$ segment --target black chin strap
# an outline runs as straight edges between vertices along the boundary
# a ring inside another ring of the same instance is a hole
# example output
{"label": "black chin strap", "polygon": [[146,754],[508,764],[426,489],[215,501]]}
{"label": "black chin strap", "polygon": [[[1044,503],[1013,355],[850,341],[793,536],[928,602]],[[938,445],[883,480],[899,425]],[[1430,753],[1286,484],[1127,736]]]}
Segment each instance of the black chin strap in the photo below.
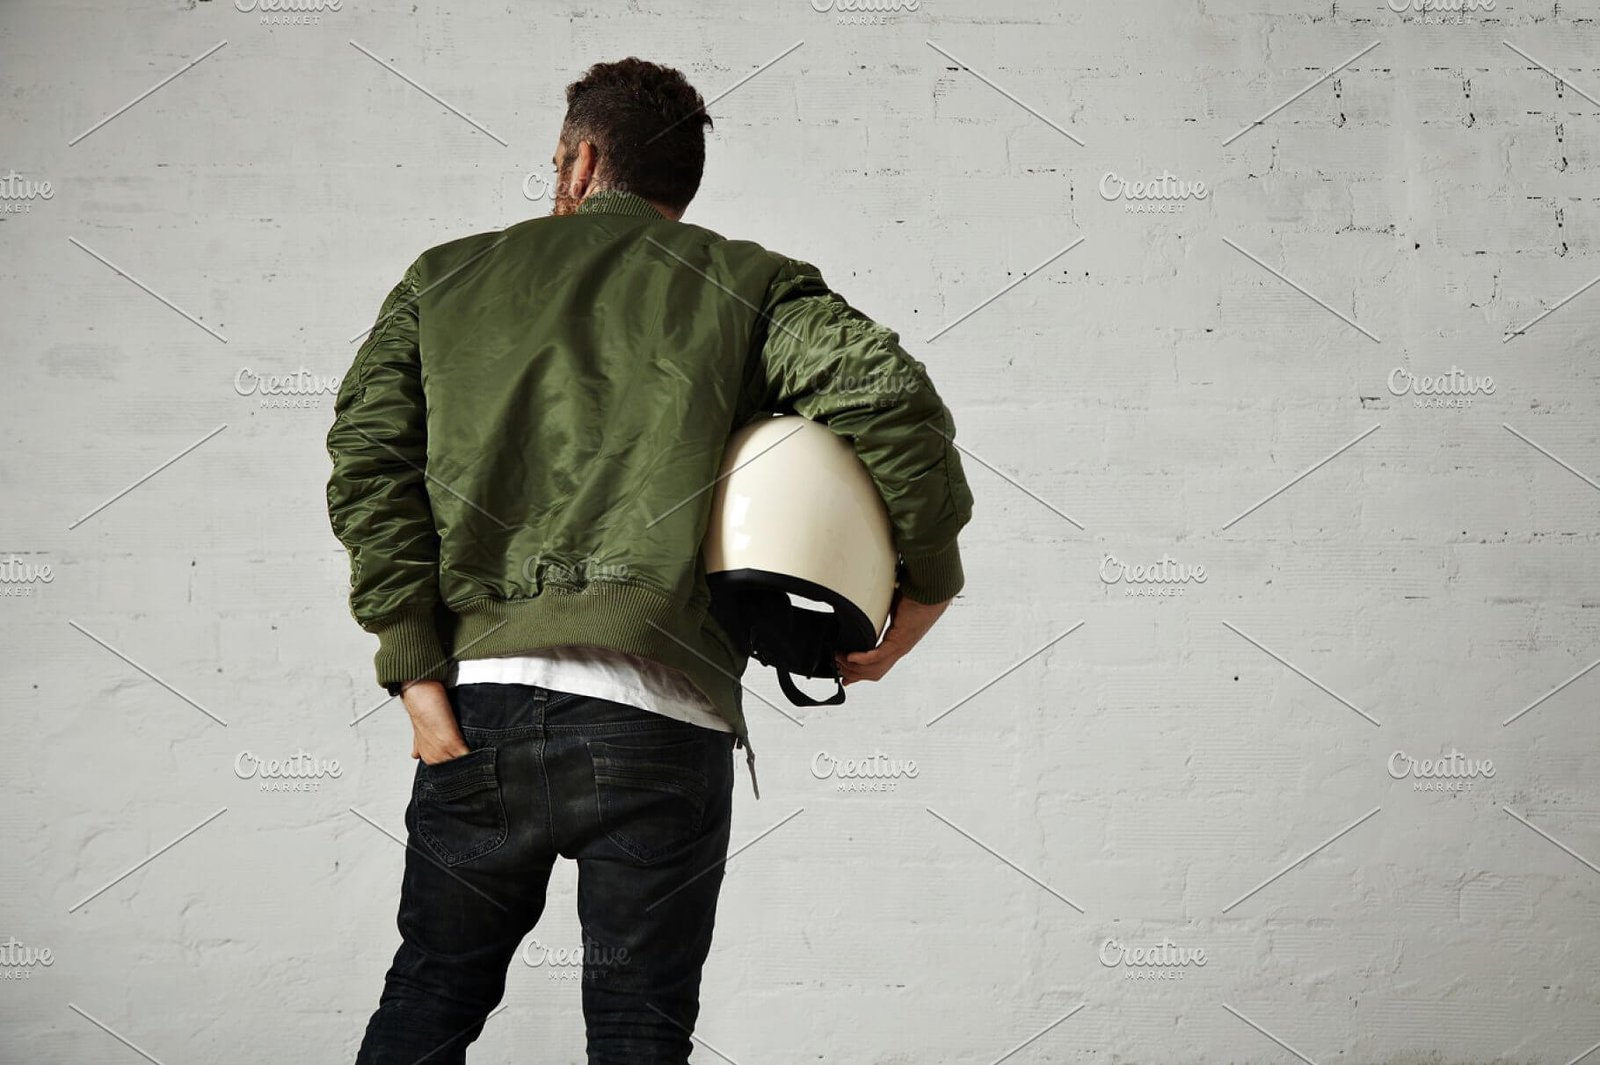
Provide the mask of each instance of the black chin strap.
{"label": "black chin strap", "polygon": [[795,684],[792,676],[788,670],[780,668],[776,670],[779,686],[793,705],[801,706],[839,705],[845,701],[846,695],[842,679],[835,674],[834,679],[836,686],[835,694],[826,699],[817,699],[805,693]]}
{"label": "black chin strap", "polygon": [[[793,705],[805,707],[843,704],[846,694],[833,653],[840,635],[838,617],[835,613],[793,607],[783,591],[771,590],[751,594],[745,604],[749,626],[750,654],[763,664],[775,669],[782,692]],[[794,683],[793,675],[832,679],[836,690],[826,699],[813,698]]]}

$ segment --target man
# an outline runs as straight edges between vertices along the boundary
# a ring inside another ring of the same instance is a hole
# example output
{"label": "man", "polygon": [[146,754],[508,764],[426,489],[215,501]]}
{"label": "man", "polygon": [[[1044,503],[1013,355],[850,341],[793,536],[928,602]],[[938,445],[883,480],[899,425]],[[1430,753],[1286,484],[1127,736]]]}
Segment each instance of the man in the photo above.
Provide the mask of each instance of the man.
{"label": "man", "polygon": [[746,664],[711,614],[701,550],[714,484],[730,433],[761,412],[801,414],[850,439],[884,496],[901,560],[896,600],[880,646],[838,660],[845,683],[880,679],[929,629],[964,583],[956,537],[972,511],[948,410],[896,337],[831,292],[814,266],[678,221],[703,177],[704,101],[679,72],[633,58],[595,66],[567,89],[568,108],[555,157],[559,193],[551,215],[428,249],[404,272],[342,383],[329,436],[329,517],[352,562],[351,613],[378,640],[377,682],[402,698],[413,725],[416,774],[405,818],[409,839],[398,920],[401,940],[357,1063],[459,1063],[503,994],[507,966],[540,916],[554,859],[575,858],[585,961],[582,991],[590,1063],[684,1063],[688,1058],[729,838],[734,747],[750,747],[738,679]]}

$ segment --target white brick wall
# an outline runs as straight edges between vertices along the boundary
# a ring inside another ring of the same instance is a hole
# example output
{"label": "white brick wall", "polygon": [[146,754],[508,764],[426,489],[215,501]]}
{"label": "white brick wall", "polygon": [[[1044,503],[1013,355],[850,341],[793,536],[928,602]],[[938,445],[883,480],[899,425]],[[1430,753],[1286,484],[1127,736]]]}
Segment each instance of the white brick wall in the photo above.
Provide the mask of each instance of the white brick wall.
{"label": "white brick wall", "polygon": [[[369,682],[372,644],[345,613],[346,560],[324,516],[326,395],[310,410],[264,409],[234,388],[238,373],[340,375],[398,272],[425,246],[549,210],[522,197],[524,175],[547,168],[568,82],[591,62],[636,54],[680,67],[710,99],[799,41],[804,45],[715,104],[707,181],[688,219],[813,261],[852,302],[899,331],[955,410],[976,500],[962,601],[891,680],[789,723],[750,700],[764,800],[739,783],[733,846],[804,810],[730,863],[699,1035],[735,1063],[991,1063],[1081,1005],[1008,1061],[1089,1063],[1570,1063],[1600,1042],[1599,670],[1504,722],[1600,658],[1600,286],[1503,339],[1600,274],[1600,4],[1502,1],[1459,24],[1425,24],[1384,4],[923,2],[866,27],[798,1],[434,6],[346,1],[311,25],[269,26],[225,0],[143,3],[13,1],[0,10],[8,213],[0,214],[5,431],[1,462],[6,801],[1,805],[0,958],[0,1061],[38,1063],[201,1062],[349,1061],[392,953],[410,747],[404,714]],[[519,963],[474,1061],[581,1061],[578,983]],[[241,751],[282,758],[302,749],[345,768],[310,795],[261,794],[233,772]],[[1129,215],[1097,191],[1107,173],[1204,181],[1210,194],[1173,215]],[[1457,797],[1418,792],[1385,770],[1395,750],[1431,758],[1454,749],[1497,768]],[[845,794],[810,770],[817,753],[916,759],[919,774],[884,794]],[[1386,385],[1394,367],[1429,376],[1457,368],[1496,383],[1464,409],[1421,409]],[[1103,557],[1152,563],[1167,555],[1208,575],[1164,601],[1100,580]],[[1107,940],[1148,947],[1166,939],[1207,959],[1148,982],[1101,962]],[[577,945],[571,867],[559,868],[539,943]],[[1376,40],[1378,46],[1226,145],[1247,124]],[[1080,237],[1084,242],[929,343],[928,338]],[[504,147],[352,46],[352,40],[505,141]],[[222,425],[227,428],[91,517],[89,512]],[[1375,425],[1381,427],[1242,518],[1240,514]],[[1081,620],[1083,627],[998,681],[993,678]],[[1226,240],[1381,339],[1370,340]],[[85,137],[86,130],[179,70],[184,72]]]}

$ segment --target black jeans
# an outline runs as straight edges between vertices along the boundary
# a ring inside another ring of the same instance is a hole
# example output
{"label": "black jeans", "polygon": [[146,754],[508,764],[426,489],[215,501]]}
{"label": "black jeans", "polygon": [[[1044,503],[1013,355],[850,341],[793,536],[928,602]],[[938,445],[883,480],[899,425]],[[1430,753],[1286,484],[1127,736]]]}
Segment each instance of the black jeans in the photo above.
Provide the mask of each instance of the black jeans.
{"label": "black jeans", "polygon": [[583,935],[582,997],[590,1065],[681,1065],[688,1060],[728,845],[733,774],[733,736],[605,700],[524,685],[472,684],[451,689],[451,700],[471,753],[432,766],[419,762],[405,819],[409,837],[398,919],[402,939],[357,1059],[357,1065],[459,1065],[503,994],[509,964],[543,911],[549,875],[558,854],[578,862],[577,908]]}

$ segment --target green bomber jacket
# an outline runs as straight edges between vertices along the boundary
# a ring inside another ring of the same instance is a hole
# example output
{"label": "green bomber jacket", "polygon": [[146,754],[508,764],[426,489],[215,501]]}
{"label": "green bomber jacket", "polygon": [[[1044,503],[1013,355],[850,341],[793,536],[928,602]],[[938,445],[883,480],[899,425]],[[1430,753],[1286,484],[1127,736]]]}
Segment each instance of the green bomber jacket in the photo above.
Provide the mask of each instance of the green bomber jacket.
{"label": "green bomber jacket", "polygon": [[855,310],[808,263],[665,216],[634,193],[602,189],[586,196],[575,214],[542,217],[442,244],[420,254],[393,289],[340,385],[326,442],[333,466],[326,493],[331,525],[351,560],[350,610],[360,627],[377,636],[376,681],[393,694],[405,680],[444,678],[454,659],[512,655],[563,644],[599,645],[639,655],[684,672],[747,744],[740,677],[747,663],[711,614],[701,548],[725,445],[733,431],[763,412],[800,414],[851,441],[886,502],[900,558],[900,591],[919,602],[943,602],[964,586],[957,533],[970,519],[972,499],[953,440],[956,427],[922,366],[899,345],[898,335]]}

